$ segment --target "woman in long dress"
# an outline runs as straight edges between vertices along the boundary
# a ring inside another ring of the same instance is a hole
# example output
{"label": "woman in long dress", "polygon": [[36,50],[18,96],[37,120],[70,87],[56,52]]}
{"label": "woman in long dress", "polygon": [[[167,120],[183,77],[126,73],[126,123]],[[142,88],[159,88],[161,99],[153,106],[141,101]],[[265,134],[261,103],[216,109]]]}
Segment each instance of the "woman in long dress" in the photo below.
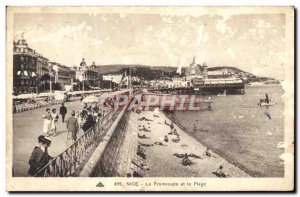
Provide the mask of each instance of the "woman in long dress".
{"label": "woman in long dress", "polygon": [[50,108],[47,108],[46,111],[46,115],[43,115],[44,123],[43,128],[43,132],[47,137],[50,133],[51,125],[52,121],[52,117],[51,115]]}
{"label": "woman in long dress", "polygon": [[57,131],[58,126],[58,122],[59,116],[55,108],[53,109],[51,114],[52,118],[51,130],[53,134],[53,136],[55,136]]}

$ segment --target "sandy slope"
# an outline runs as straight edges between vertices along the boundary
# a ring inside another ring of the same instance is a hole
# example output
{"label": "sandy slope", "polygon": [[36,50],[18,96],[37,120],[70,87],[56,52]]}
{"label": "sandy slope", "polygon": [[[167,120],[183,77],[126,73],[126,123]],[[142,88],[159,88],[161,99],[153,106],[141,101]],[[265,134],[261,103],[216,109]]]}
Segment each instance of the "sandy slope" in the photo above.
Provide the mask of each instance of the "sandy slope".
{"label": "sandy slope", "polygon": [[[171,121],[160,111],[144,111],[139,114],[131,113],[130,118],[131,129],[138,141],[148,144],[152,144],[155,142],[161,142],[165,145],[155,145],[148,147],[143,147],[147,156],[145,163],[149,166],[150,170],[147,170],[149,178],[150,177],[216,177],[212,172],[216,171],[221,164],[224,167],[223,172],[230,175],[232,177],[248,177],[250,176],[237,167],[227,162],[227,161],[211,151],[213,157],[208,157],[204,156],[206,147],[187,134],[182,130],[178,126],[174,125],[180,136],[180,140],[177,144],[170,140],[177,137],[174,135],[168,135],[171,130],[169,126],[165,124],[166,120],[170,125]],[[181,164],[182,159],[173,156],[174,153],[185,154],[183,153],[194,154],[201,157],[201,159],[190,157],[194,164],[190,166],[185,166]],[[144,134],[150,138],[144,139],[138,138],[137,134],[143,135]],[[144,126],[152,132],[139,131]],[[165,135],[167,135],[169,139],[168,143],[163,141]],[[138,120],[143,117],[154,121]],[[153,117],[154,114],[160,117]]]}

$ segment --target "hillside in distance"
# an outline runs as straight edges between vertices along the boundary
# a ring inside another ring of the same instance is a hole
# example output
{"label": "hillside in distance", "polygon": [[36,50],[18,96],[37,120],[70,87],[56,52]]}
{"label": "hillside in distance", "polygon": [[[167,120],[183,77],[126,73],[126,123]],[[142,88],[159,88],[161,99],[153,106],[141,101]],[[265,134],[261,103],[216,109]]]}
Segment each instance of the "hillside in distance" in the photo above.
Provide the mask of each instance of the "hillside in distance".
{"label": "hillside in distance", "polygon": [[[171,78],[175,76],[179,77],[180,76],[177,72],[176,74],[177,69],[176,67],[164,66],[158,66],[138,65],[128,65],[118,64],[114,65],[105,65],[97,66],[98,72],[103,75],[112,74],[122,74],[129,70],[130,67],[132,76],[136,76],[145,80],[149,80],[160,79],[163,77],[167,77]],[[184,72],[185,68],[182,68],[183,72]]]}
{"label": "hillside in distance", "polygon": [[[177,67],[165,66],[158,66],[140,65],[136,64],[134,65],[116,64],[114,65],[101,65],[97,66],[98,72],[103,75],[110,74],[122,74],[131,67],[131,72],[132,76],[136,76],[145,80],[152,80],[166,78],[179,77],[183,77],[186,69],[188,68],[186,67],[182,67],[182,73],[181,75],[177,73],[176,72],[178,68]],[[254,74],[247,72],[235,67],[225,66],[220,66],[216,67],[208,67],[208,71],[220,71],[227,70],[227,72],[237,74],[240,76],[243,76],[247,78],[246,83],[255,82],[261,82],[268,81],[272,80],[277,81],[276,79],[268,77],[259,77],[254,75]]]}

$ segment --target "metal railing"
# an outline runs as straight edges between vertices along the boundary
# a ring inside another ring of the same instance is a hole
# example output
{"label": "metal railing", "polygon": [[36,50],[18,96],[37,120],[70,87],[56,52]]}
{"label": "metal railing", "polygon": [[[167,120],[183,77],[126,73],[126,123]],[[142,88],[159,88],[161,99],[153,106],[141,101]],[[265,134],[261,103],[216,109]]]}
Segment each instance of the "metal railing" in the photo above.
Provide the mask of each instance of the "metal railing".
{"label": "metal railing", "polygon": [[38,171],[33,177],[59,177],[76,176],[77,172],[78,174],[82,168],[101,141],[120,112],[119,110],[112,110],[106,114],[102,119],[91,128],[83,135],[75,141],[72,145],[59,155],[55,158],[51,160],[48,164]]}

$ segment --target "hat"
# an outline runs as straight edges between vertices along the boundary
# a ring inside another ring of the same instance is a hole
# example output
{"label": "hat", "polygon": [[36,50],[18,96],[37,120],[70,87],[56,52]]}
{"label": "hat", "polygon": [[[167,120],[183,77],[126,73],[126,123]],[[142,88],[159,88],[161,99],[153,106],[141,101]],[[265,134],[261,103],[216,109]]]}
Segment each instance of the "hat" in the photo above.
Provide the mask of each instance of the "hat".
{"label": "hat", "polygon": [[38,141],[40,144],[40,142],[50,145],[51,143],[51,139],[43,135],[41,135],[38,137]]}
{"label": "hat", "polygon": [[75,115],[75,110],[72,110],[71,115]]}

